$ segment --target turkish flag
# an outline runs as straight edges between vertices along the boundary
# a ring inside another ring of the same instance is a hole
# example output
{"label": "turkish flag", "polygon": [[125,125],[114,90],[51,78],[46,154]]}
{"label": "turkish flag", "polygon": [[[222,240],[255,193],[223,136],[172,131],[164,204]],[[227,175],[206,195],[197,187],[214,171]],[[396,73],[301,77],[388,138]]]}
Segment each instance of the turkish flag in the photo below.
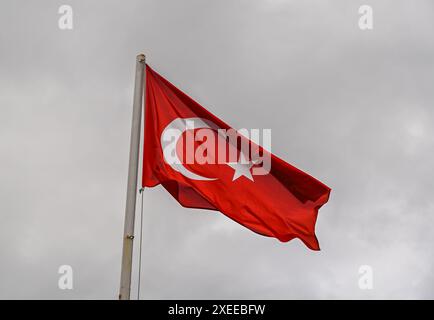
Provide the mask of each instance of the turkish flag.
{"label": "turkish flag", "polygon": [[[297,237],[313,250],[319,250],[319,244],[315,235],[315,225],[319,208],[328,201],[331,189],[316,179],[285,162],[240,134],[237,141],[247,140],[251,150],[257,152],[248,154],[238,144],[230,143],[224,134],[219,133],[219,129],[232,129],[228,125],[201,106],[153,70],[147,64],[146,69],[146,85],[143,172],[142,187],[153,187],[160,184],[184,207],[216,210],[242,225],[259,234],[276,238],[285,242]],[[269,156],[271,166],[268,171],[260,168],[264,165],[254,157],[258,155]],[[228,160],[227,155],[222,157],[224,161],[217,161],[223,151],[229,153],[236,149],[237,159]],[[195,161],[197,154],[203,158]]]}

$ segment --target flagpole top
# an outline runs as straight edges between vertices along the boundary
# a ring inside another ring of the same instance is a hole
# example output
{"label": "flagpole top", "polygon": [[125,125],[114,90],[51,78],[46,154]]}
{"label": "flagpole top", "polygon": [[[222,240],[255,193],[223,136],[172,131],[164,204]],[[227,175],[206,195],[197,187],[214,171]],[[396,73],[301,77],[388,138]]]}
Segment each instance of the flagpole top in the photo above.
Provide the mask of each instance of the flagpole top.
{"label": "flagpole top", "polygon": [[146,58],[144,54],[140,54],[138,55],[137,56],[137,61],[140,62],[144,62]]}

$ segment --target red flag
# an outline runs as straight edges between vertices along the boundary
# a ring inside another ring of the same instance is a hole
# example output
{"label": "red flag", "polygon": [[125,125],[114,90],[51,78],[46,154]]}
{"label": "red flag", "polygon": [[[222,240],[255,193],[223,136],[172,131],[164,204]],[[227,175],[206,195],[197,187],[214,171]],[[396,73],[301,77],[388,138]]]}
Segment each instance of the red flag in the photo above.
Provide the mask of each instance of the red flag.
{"label": "red flag", "polygon": [[[228,125],[209,112],[146,65],[146,93],[145,130],[142,186],[151,187],[161,184],[183,207],[217,210],[244,226],[259,234],[276,238],[284,242],[297,238],[301,239],[310,249],[319,250],[319,245],[315,233],[315,225],[319,208],[328,201],[331,189],[314,178],[271,154],[271,170],[254,175],[253,170],[259,166],[251,156],[247,157],[238,145],[229,144],[226,136],[219,134],[218,129],[232,129]],[[235,162],[227,160],[211,162],[194,161],[194,155],[203,155],[207,159],[217,159],[222,151],[237,148],[239,157]],[[219,146],[205,150],[204,145],[212,140],[213,136]],[[266,150],[249,140],[250,148],[266,154]],[[198,128],[206,131],[199,138]],[[188,141],[194,141],[193,147],[188,145]],[[240,136],[240,140],[247,138]]]}

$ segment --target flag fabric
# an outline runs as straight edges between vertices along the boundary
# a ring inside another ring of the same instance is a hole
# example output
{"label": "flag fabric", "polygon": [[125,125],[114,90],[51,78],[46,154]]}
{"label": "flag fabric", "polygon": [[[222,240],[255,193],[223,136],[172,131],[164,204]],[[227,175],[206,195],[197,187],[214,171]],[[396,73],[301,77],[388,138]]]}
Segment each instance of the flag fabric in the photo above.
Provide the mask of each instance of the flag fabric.
{"label": "flag fabric", "polygon": [[[239,159],[234,162],[203,162],[186,161],[196,154],[202,154],[204,140],[193,136],[198,129],[205,129],[207,140],[213,135],[220,144],[214,149],[207,150],[205,157],[216,159],[221,149],[239,148],[228,142],[217,130],[222,129],[228,130],[232,128],[208,111],[174,86],[147,65],[146,71],[145,119],[142,187],[153,187],[161,184],[183,207],[217,210],[238,223],[259,234],[276,238],[283,242],[298,238],[310,249],[319,250],[319,244],[315,234],[315,226],[319,208],[328,201],[331,189],[319,181],[270,153],[271,165],[269,172],[255,175],[252,171],[259,164],[239,150]],[[255,146],[264,154],[268,151],[249,140],[250,147]],[[188,134],[193,137],[194,147],[188,147]],[[241,135],[240,139],[248,139]]]}

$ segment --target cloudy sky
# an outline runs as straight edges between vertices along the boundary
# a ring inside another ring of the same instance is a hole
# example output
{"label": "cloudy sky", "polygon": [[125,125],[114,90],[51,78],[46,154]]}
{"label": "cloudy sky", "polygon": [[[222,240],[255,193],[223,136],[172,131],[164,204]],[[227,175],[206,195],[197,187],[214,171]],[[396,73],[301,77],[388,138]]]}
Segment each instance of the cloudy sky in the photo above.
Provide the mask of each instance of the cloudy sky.
{"label": "cloudy sky", "polygon": [[[321,209],[316,228],[322,251],[310,251],[298,239],[285,244],[253,233],[217,212],[182,208],[161,186],[145,191],[141,298],[223,298],[330,299],[434,298],[434,180],[434,87],[434,3],[429,0],[371,1],[374,15],[374,30],[363,31],[358,28],[359,7],[369,1],[258,0],[108,1],[2,1],[0,7],[0,298],[113,299],[118,297],[135,59],[136,53],[146,53],[149,65],[234,128],[272,128],[273,153],[324,182],[333,189],[330,202]],[[65,3],[73,8],[73,30],[58,29],[58,8]],[[73,290],[58,289],[58,267],[69,264],[73,269]],[[373,290],[361,290],[358,286],[360,265],[373,267]],[[133,298],[137,291],[137,262],[133,279]]]}

